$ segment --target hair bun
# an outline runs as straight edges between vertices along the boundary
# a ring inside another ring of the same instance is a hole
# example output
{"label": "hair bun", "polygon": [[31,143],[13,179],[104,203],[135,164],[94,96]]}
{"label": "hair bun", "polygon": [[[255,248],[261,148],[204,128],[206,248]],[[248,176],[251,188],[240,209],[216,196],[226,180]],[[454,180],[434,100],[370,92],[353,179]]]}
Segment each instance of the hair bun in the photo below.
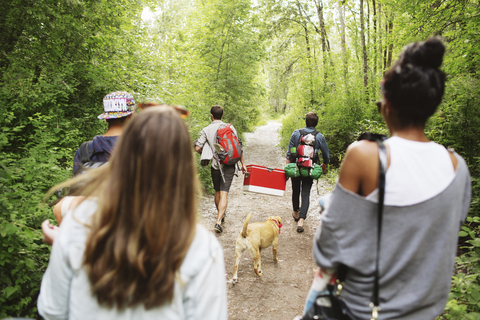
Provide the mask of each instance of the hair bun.
{"label": "hair bun", "polygon": [[445,52],[445,47],[439,38],[431,38],[426,41],[422,43],[416,43],[408,48],[405,52],[405,61],[421,67],[438,69],[441,65],[443,60],[443,56]]}

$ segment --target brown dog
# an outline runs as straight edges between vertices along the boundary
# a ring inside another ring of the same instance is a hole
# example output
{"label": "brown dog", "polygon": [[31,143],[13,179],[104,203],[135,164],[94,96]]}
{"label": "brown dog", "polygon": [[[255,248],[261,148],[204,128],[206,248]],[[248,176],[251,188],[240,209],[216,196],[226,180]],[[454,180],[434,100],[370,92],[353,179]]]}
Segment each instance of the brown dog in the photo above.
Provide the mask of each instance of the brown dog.
{"label": "brown dog", "polygon": [[282,226],[282,221],[280,217],[276,216],[270,216],[264,223],[253,223],[249,225],[249,222],[251,218],[251,214],[248,214],[244,223],[242,231],[236,241],[236,246],[235,251],[236,255],[236,259],[232,281],[236,282],[238,278],[237,276],[238,266],[241,256],[246,249],[249,249],[254,260],[254,270],[258,276],[262,276],[261,263],[261,250],[270,246],[273,248],[273,258],[275,262],[278,261],[276,256],[278,240],[278,236],[280,233],[280,229]]}

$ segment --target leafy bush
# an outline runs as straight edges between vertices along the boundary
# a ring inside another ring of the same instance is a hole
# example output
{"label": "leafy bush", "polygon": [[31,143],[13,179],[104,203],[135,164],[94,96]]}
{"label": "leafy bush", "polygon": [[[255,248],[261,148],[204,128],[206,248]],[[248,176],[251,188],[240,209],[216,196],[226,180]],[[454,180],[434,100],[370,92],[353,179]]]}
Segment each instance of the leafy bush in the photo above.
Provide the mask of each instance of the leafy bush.
{"label": "leafy bush", "polygon": [[[8,316],[36,316],[36,297],[42,276],[48,262],[51,247],[43,244],[41,231],[38,229],[42,221],[48,218],[55,221],[52,212],[43,206],[39,206],[46,191],[56,183],[66,179],[71,175],[71,171],[61,167],[60,163],[69,157],[70,150],[55,147],[59,141],[58,131],[50,130],[47,125],[51,118],[38,114],[30,118],[32,133],[21,152],[0,154],[0,273],[0,318]],[[17,129],[9,130],[6,126],[0,135],[1,147],[8,146],[10,133]]]}
{"label": "leafy bush", "polygon": [[442,315],[441,319],[468,319],[475,320],[480,319],[480,217],[477,216],[473,217],[468,217],[465,224],[459,234],[461,243],[460,250],[464,253],[456,258],[456,273],[453,277],[451,290],[444,314]]}

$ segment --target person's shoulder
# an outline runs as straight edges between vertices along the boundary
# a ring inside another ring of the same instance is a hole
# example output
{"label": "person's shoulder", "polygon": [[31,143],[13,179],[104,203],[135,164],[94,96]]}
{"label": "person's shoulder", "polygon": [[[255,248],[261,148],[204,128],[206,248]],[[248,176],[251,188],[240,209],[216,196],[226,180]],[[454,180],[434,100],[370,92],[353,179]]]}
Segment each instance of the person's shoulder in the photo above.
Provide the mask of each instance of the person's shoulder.
{"label": "person's shoulder", "polygon": [[[93,142],[93,138],[92,140],[86,141],[81,144],[78,148],[75,154],[75,156],[79,156],[82,151],[83,148],[85,152],[85,148],[89,148]],[[94,138],[95,140],[95,137]]]}
{"label": "person's shoulder", "polygon": [[342,165],[342,170],[345,172],[357,172],[369,169],[375,162],[375,159],[378,159],[378,145],[374,142],[365,140],[361,140],[353,143],[348,146],[345,155]]}
{"label": "person's shoulder", "polygon": [[322,133],[315,129],[316,134],[315,136],[317,140],[325,140],[325,137]]}
{"label": "person's shoulder", "polygon": [[113,136],[109,136],[97,135],[91,141],[91,142],[96,143],[111,142],[113,142],[117,141],[120,136],[118,135]]}
{"label": "person's shoulder", "polygon": [[192,243],[192,245],[203,247],[207,247],[214,250],[220,248],[221,248],[221,246],[216,237],[202,225],[197,223],[196,227],[195,232],[195,237]]}
{"label": "person's shoulder", "polygon": [[96,200],[88,198],[89,199],[82,200],[77,204],[72,204],[73,208],[69,210],[62,221],[62,228],[64,224],[70,228],[76,228],[80,227],[81,228],[85,227],[88,223],[92,215],[96,212],[98,208],[98,204]]}
{"label": "person's shoulder", "polygon": [[364,140],[354,142],[348,146],[346,151],[345,160],[347,160],[347,156],[353,160],[359,161],[360,160],[368,160],[372,157],[377,157],[378,153],[378,146],[376,142],[372,141]]}
{"label": "person's shoulder", "polygon": [[194,238],[188,250],[181,268],[181,273],[187,277],[191,277],[198,273],[211,259],[223,259],[223,249],[215,236],[203,226],[199,224],[196,225]]}
{"label": "person's shoulder", "polygon": [[376,143],[362,139],[361,141],[355,142],[348,146],[343,162],[340,169],[339,182],[345,189],[355,193],[357,193],[362,185],[367,181],[372,182],[371,180],[375,176],[375,172],[378,171],[378,148]]}
{"label": "person's shoulder", "polygon": [[95,152],[102,152],[106,151],[111,152],[111,151],[117,142],[120,136],[116,135],[118,136],[95,136],[92,140],[92,142],[90,148]]}
{"label": "person's shoulder", "polygon": [[55,242],[59,242],[64,248],[71,248],[75,244],[82,244],[85,242],[88,230],[88,226],[92,215],[96,212],[98,206],[96,201],[89,199],[84,200],[71,210],[68,211],[62,221],[58,236],[56,237]]}
{"label": "person's shoulder", "polygon": [[449,154],[452,158],[456,159],[451,161],[454,162],[455,171],[458,172],[462,173],[470,179],[470,172],[467,164],[464,158],[457,153],[452,149],[448,149]]}
{"label": "person's shoulder", "polygon": [[217,127],[223,123],[222,121],[212,121],[211,123],[206,126],[201,130],[206,131],[210,130],[209,129]]}

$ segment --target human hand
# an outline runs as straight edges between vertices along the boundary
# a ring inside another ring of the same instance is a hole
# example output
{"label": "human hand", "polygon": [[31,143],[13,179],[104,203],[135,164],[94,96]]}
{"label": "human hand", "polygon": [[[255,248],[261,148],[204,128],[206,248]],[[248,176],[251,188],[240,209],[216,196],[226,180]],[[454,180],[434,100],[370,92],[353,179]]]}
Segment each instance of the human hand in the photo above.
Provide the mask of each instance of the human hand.
{"label": "human hand", "polygon": [[247,171],[247,170],[244,164],[242,162],[242,173],[245,175]]}
{"label": "human hand", "polygon": [[327,165],[324,163],[321,164],[323,174],[326,174],[327,172]]}
{"label": "human hand", "polygon": [[58,232],[59,228],[58,226],[55,226],[49,223],[48,219],[41,224],[43,236],[43,241],[47,244],[52,245],[55,238]]}

